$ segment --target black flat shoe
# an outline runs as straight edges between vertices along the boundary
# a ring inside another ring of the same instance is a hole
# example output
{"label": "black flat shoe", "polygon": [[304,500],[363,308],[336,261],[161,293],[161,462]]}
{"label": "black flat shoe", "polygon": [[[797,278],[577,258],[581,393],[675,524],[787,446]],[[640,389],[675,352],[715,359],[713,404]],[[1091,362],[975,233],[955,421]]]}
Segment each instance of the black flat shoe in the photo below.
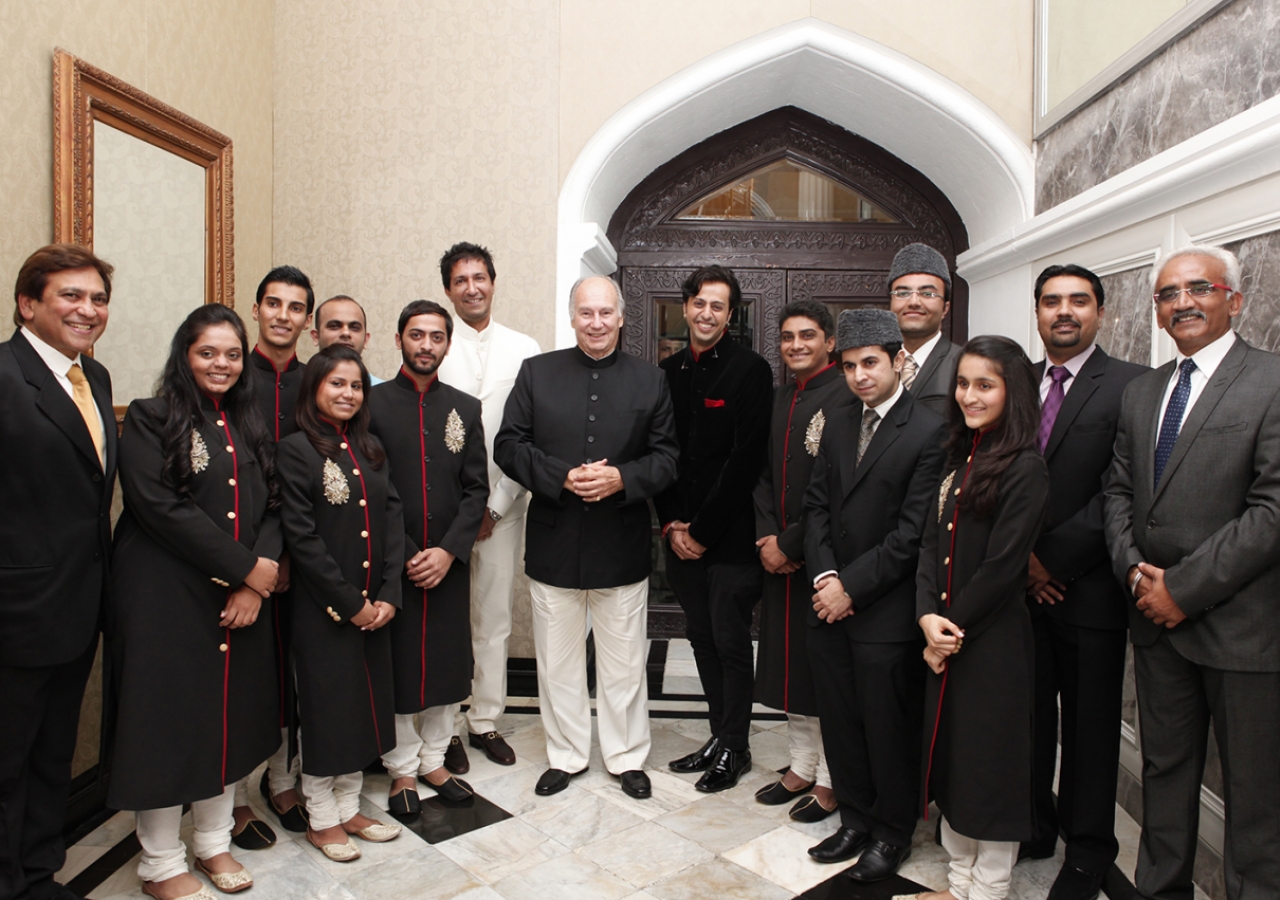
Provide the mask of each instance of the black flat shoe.
{"label": "black flat shoe", "polygon": [[774,806],[783,805],[809,792],[814,786],[816,782],[811,782],[801,788],[794,790],[787,788],[781,779],[759,789],[755,794],[756,801],[765,805]]}
{"label": "black flat shoe", "polygon": [[899,846],[891,845],[881,841],[872,841],[854,866],[845,872],[850,879],[861,882],[874,882],[884,880],[895,874],[903,863],[908,859],[911,853],[911,845]]}
{"label": "black flat shoe", "polygon": [[1054,857],[1056,849],[1056,838],[1051,842],[1036,842],[1030,841],[1020,843],[1017,859],[1019,862],[1025,859],[1039,860]]}
{"label": "black flat shoe", "polygon": [[585,766],[582,770],[572,773],[552,768],[543,773],[536,784],[534,793],[540,796],[549,796],[559,793],[567,788],[572,778],[584,773],[588,770]]}
{"label": "black flat shoe", "polygon": [[813,823],[822,821],[835,812],[835,808],[829,810],[822,806],[815,795],[810,794],[802,798],[789,812],[789,816],[792,820],[804,823]]}
{"label": "black flat shoe", "polygon": [[685,774],[706,771],[713,763],[720,751],[719,739],[713,736],[699,749],[668,764],[670,770],[679,773]]}
{"label": "black flat shoe", "polygon": [[246,822],[243,828],[237,833],[233,832],[231,839],[236,846],[245,850],[255,850],[264,849],[275,844],[277,839],[275,832],[264,821],[253,819]]}
{"label": "black flat shoe", "polygon": [[752,763],[750,750],[733,751],[726,748],[720,750],[715,760],[694,786],[697,790],[708,793],[720,792],[736,786],[740,776],[750,770]]}
{"label": "black flat shoe", "polygon": [[433,789],[442,800],[453,802],[462,802],[474,796],[474,791],[468,783],[451,775],[445,782],[439,785],[432,783],[423,775],[418,775],[418,781]]}
{"label": "black flat shoe", "polygon": [[306,833],[309,826],[309,818],[304,808],[299,804],[295,804],[283,812],[277,809],[269,789],[268,773],[264,770],[259,787],[267,806],[285,830],[296,833]]}
{"label": "black flat shoe", "polygon": [[391,815],[402,819],[413,818],[421,813],[421,805],[420,798],[416,790],[410,787],[402,789],[388,797],[388,808]]}
{"label": "black flat shoe", "polygon": [[466,774],[469,770],[469,760],[464,746],[459,736],[455,735],[451,739],[444,756],[444,766],[452,775],[459,775]]}
{"label": "black flat shoe", "polygon": [[1057,877],[1049,892],[1047,900],[1096,900],[1102,889],[1103,875],[1072,865],[1064,865]]}
{"label": "black flat shoe", "polygon": [[821,863],[835,863],[845,861],[854,857],[868,845],[871,839],[868,833],[857,831],[850,827],[842,826],[836,832],[808,850],[808,854],[815,860]]}
{"label": "black flat shoe", "polygon": [[651,782],[646,773],[641,770],[631,770],[623,772],[619,777],[622,791],[629,796],[638,799],[647,799],[651,797]]}

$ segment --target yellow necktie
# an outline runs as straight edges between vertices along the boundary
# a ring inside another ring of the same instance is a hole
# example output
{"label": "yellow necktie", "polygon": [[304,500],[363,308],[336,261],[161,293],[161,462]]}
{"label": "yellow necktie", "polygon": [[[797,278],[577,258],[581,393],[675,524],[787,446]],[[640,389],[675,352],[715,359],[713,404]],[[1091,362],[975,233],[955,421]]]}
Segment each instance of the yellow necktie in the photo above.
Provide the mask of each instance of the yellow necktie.
{"label": "yellow necktie", "polygon": [[101,465],[105,468],[105,444],[103,430],[99,422],[90,386],[80,366],[75,363],[68,372],[67,376],[73,387],[73,400],[84,420],[94,444]]}
{"label": "yellow necktie", "polygon": [[919,369],[918,364],[912,355],[907,354],[904,361],[901,374],[901,379],[903,387],[909,391],[918,373]]}

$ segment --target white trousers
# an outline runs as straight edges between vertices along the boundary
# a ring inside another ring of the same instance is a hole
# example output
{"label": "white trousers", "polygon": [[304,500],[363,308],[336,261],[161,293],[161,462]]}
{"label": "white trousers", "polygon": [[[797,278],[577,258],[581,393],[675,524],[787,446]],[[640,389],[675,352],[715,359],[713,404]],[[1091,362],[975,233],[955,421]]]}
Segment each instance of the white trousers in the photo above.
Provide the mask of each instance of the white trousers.
{"label": "white trousers", "polygon": [[944,817],[941,822],[941,838],[943,846],[950,856],[949,883],[950,891],[957,900],[1004,900],[1009,894],[1012,870],[1017,861],[1019,842],[997,842],[973,840],[954,831]]}
{"label": "white trousers", "polygon": [[507,516],[497,523],[489,538],[473,545],[470,558],[472,639],[474,663],[471,703],[466,716],[466,726],[472,734],[485,734],[496,730],[496,720],[505,707],[507,692],[507,665],[508,643],[512,625],[512,610],[514,583],[520,560],[524,529],[524,514],[517,516]]}
{"label": "white trousers", "polygon": [[790,770],[798,777],[807,782],[815,782],[818,786],[830,788],[831,783],[822,741],[819,718],[815,716],[805,716],[787,713]]}
{"label": "white trousers", "polygon": [[[179,836],[183,810],[180,806],[136,812],[136,835],[143,850],[137,872],[143,882],[163,881],[188,872],[186,856],[187,848]],[[206,860],[230,850],[233,824],[232,810],[234,805],[235,784],[226,786],[220,795],[191,803],[193,825],[192,848],[197,859]]]}
{"label": "white trousers", "polygon": [[[282,743],[275,753],[268,759],[268,788],[272,795],[277,795],[297,787],[297,775],[300,768],[300,754],[295,756],[291,767],[287,758],[288,746],[288,728],[281,728]],[[249,788],[252,775],[248,775],[235,784],[235,808],[249,806]]]}
{"label": "white trousers", "polygon": [[454,733],[455,718],[459,709],[459,704],[449,704],[427,708],[418,714],[395,715],[396,746],[382,755],[382,762],[393,779],[423,775],[442,767],[444,763],[444,757]]}
{"label": "white trousers", "polygon": [[541,716],[547,740],[549,767],[575,773],[589,764],[592,716],[587,684],[586,661],[587,619],[590,612],[596,654],[597,713],[600,745],[606,769],[613,774],[642,769],[651,745],[648,711],[646,670],[648,581],[607,589],[578,590],[554,587],[530,579]]}
{"label": "white trousers", "polygon": [[362,771],[338,776],[310,776],[305,773],[301,775],[301,791],[305,799],[311,830],[318,831],[347,822],[359,812],[360,797],[363,780]]}

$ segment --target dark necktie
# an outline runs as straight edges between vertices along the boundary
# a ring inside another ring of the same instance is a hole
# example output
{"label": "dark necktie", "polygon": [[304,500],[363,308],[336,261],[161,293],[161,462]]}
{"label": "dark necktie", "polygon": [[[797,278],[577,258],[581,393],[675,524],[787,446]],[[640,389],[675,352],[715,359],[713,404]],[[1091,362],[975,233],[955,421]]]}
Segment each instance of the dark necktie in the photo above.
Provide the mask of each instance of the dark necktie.
{"label": "dark necktie", "polygon": [[860,463],[875,433],[879,417],[875,409],[867,408],[864,412],[860,432],[857,453],[857,463]]}
{"label": "dark necktie", "polygon": [[1170,398],[1162,421],[1155,452],[1154,487],[1158,487],[1162,474],[1176,443],[1189,398],[1191,385],[1191,374],[1196,368],[1194,361],[1189,357],[1180,364],[1180,376]]}
{"label": "dark necktie", "polygon": [[1052,366],[1049,371],[1052,382],[1042,408],[1042,417],[1038,437],[1038,443],[1041,454],[1045,452],[1058,415],[1065,397],[1064,381],[1071,376],[1070,370],[1062,366]]}

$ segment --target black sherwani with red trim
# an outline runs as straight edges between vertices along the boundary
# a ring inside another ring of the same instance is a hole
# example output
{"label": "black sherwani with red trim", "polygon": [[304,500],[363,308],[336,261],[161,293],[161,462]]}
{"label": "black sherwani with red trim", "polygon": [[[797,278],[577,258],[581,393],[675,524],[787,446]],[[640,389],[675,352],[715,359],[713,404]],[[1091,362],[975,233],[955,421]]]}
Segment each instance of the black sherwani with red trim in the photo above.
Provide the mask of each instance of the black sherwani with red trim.
{"label": "black sherwani with red trim", "polygon": [[218,621],[231,589],[240,586],[261,557],[277,559],[282,548],[278,514],[267,511],[268,491],[266,479],[250,446],[209,398],[202,398],[203,419],[189,440],[193,473],[188,495],[180,495],[162,479],[164,460],[160,434],[167,415],[167,403],[155,397],[130,404],[120,442],[120,476],[125,508],[116,530],[107,632],[118,709],[108,805],[117,809],[139,810],[165,808],[211,797],[248,774],[279,745],[278,708],[270,599],[264,600],[257,620],[247,628],[227,629]]}
{"label": "black sherwani with red trim", "polygon": [[[801,384],[793,380],[776,388],[772,414],[768,461],[754,495],[757,539],[776,535],[779,549],[789,560],[803,562],[805,555],[804,497],[825,425],[834,410],[850,404],[854,398],[836,361]],[[798,715],[817,716],[818,711],[806,644],[807,619],[812,607],[813,590],[804,565],[790,575],[764,574],[754,699],[770,707]]]}
{"label": "black sherwani with red trim", "polygon": [[401,574],[404,564],[404,528],[400,500],[390,480],[387,463],[375,470],[355,445],[343,440],[337,458],[330,460],[316,450],[301,430],[279,442],[277,463],[283,497],[281,516],[287,549],[291,557],[294,607],[292,646],[300,714],[305,735],[302,770],[312,776],[334,776],[358,772],[394,746],[394,692],[389,625],[367,633],[348,621],[362,610],[366,599],[401,606]]}
{"label": "black sherwani with red trim", "polygon": [[425,392],[419,392],[414,381],[400,371],[393,380],[376,386],[370,393],[371,428],[386,448],[392,480],[403,505],[405,563],[424,548],[441,547],[456,557],[440,584],[428,590],[417,587],[402,573],[402,607],[390,626],[395,683],[395,713],[408,715],[428,708],[462,701],[470,694],[473,667],[470,616],[470,583],[469,556],[486,510],[489,488],[480,401],[434,378]]}

